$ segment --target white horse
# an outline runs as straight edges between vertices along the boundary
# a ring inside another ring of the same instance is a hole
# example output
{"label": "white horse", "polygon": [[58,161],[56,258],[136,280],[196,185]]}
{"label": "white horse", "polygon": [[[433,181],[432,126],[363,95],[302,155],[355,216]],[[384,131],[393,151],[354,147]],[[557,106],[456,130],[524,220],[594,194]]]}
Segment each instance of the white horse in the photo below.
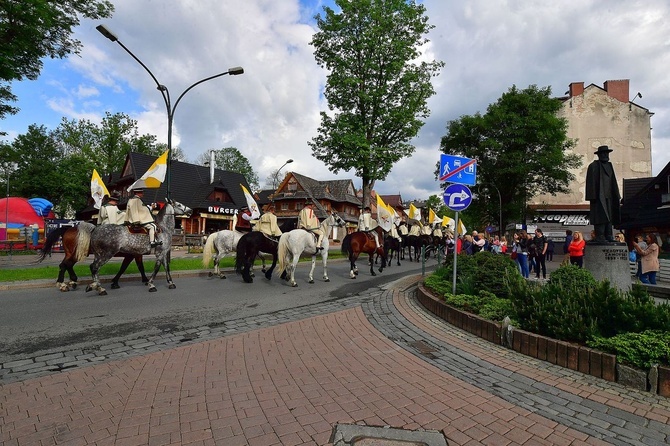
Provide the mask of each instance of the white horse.
{"label": "white horse", "polygon": [[317,252],[322,256],[324,271],[323,278],[326,283],[330,281],[327,274],[327,262],[329,246],[328,239],[328,235],[333,226],[341,227],[345,225],[344,221],[337,213],[331,212],[329,216],[321,223],[320,229],[324,234],[323,243],[323,250],[318,251],[316,248],[316,239],[315,234],[303,229],[295,229],[289,232],[283,233],[279,240],[278,249],[278,261],[277,274],[289,282],[293,287],[297,286],[294,275],[297,264],[302,254],[306,254],[311,255],[312,260],[309,275],[309,284],[314,283],[313,274],[315,268]]}
{"label": "white horse", "polygon": [[223,279],[227,277],[220,271],[219,264],[220,260],[230,253],[235,253],[239,240],[245,233],[232,230],[221,230],[212,234],[207,239],[203,251],[203,256],[202,263],[205,268],[209,268],[210,262],[213,256],[214,262],[214,271],[209,273],[209,277],[216,275]]}

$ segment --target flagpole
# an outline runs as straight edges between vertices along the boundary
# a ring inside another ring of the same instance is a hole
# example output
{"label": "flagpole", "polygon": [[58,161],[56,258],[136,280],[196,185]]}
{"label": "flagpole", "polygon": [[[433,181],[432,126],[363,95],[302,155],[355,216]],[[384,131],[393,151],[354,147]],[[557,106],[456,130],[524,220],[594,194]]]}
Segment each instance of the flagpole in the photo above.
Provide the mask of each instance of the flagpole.
{"label": "flagpole", "polygon": [[182,92],[173,105],[171,103],[169,90],[166,86],[160,83],[156,77],[142,61],[134,54],[112,33],[103,25],[98,25],[96,28],[100,33],[111,41],[117,43],[132,57],[141,65],[154,81],[163,98],[166,108],[168,121],[167,128],[168,134],[167,138],[168,150],[168,157],[166,167],[166,188],[167,200],[171,201],[171,175],[172,153],[172,134],[174,114],[179,103],[185,94],[196,86],[207,81],[226,75],[239,75],[244,73],[243,67],[234,67],[224,72],[197,81]]}

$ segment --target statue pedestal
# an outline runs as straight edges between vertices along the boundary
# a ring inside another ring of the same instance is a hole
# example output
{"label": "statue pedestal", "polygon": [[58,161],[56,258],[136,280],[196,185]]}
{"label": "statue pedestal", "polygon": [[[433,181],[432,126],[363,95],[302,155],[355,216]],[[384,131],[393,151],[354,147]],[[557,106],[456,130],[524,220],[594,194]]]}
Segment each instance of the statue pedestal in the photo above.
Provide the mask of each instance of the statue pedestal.
{"label": "statue pedestal", "polygon": [[612,242],[606,242],[602,243],[594,242],[587,242],[584,254],[584,268],[591,272],[595,279],[599,281],[607,279],[615,287],[623,291],[629,291],[632,285],[628,255],[628,249],[626,243]]}

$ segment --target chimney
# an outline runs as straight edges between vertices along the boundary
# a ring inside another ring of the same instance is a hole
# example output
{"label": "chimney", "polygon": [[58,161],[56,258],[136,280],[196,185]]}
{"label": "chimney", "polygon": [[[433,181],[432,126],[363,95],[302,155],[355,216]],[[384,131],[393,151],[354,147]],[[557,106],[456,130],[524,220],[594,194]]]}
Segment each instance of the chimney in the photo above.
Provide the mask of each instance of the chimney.
{"label": "chimney", "polygon": [[584,92],[584,82],[574,82],[569,84],[569,93],[570,97],[572,97],[580,95]]}
{"label": "chimney", "polygon": [[210,173],[210,184],[214,183],[215,167],[215,152],[214,150],[210,150],[210,159],[209,163]]}
{"label": "chimney", "polygon": [[604,83],[604,88],[608,95],[609,96],[618,100],[625,103],[629,102],[629,79],[624,79],[622,80],[609,80]]}

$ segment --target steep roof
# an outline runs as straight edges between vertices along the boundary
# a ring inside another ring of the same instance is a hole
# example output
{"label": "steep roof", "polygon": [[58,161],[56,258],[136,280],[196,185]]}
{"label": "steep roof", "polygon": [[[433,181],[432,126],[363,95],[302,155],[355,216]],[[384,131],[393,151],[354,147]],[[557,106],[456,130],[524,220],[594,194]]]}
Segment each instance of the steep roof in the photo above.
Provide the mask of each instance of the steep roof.
{"label": "steep roof", "polygon": [[[360,201],[355,195],[355,190],[352,180],[329,180],[319,181],[295,172],[290,172],[279,187],[278,190],[282,190],[291,177],[297,181],[301,188],[289,197],[292,199],[298,199],[302,198],[316,200],[326,200],[338,202],[347,202],[355,205],[360,206]],[[274,197],[275,200],[280,200],[284,197],[281,193]]]}
{"label": "steep roof", "polygon": [[[214,182],[210,184],[210,167],[202,166],[173,160],[171,164],[171,174],[170,183],[172,199],[183,203],[192,208],[205,208],[209,206],[227,204],[238,208],[246,205],[246,201],[240,183],[250,190],[250,186],[242,174],[214,168]],[[139,153],[133,152],[129,154],[120,180],[126,187],[145,173],[158,157]],[[153,201],[163,201],[167,195],[167,178],[159,188],[145,190],[145,199]],[[226,191],[233,201],[232,203],[224,203],[208,200],[208,196],[215,190]]]}

